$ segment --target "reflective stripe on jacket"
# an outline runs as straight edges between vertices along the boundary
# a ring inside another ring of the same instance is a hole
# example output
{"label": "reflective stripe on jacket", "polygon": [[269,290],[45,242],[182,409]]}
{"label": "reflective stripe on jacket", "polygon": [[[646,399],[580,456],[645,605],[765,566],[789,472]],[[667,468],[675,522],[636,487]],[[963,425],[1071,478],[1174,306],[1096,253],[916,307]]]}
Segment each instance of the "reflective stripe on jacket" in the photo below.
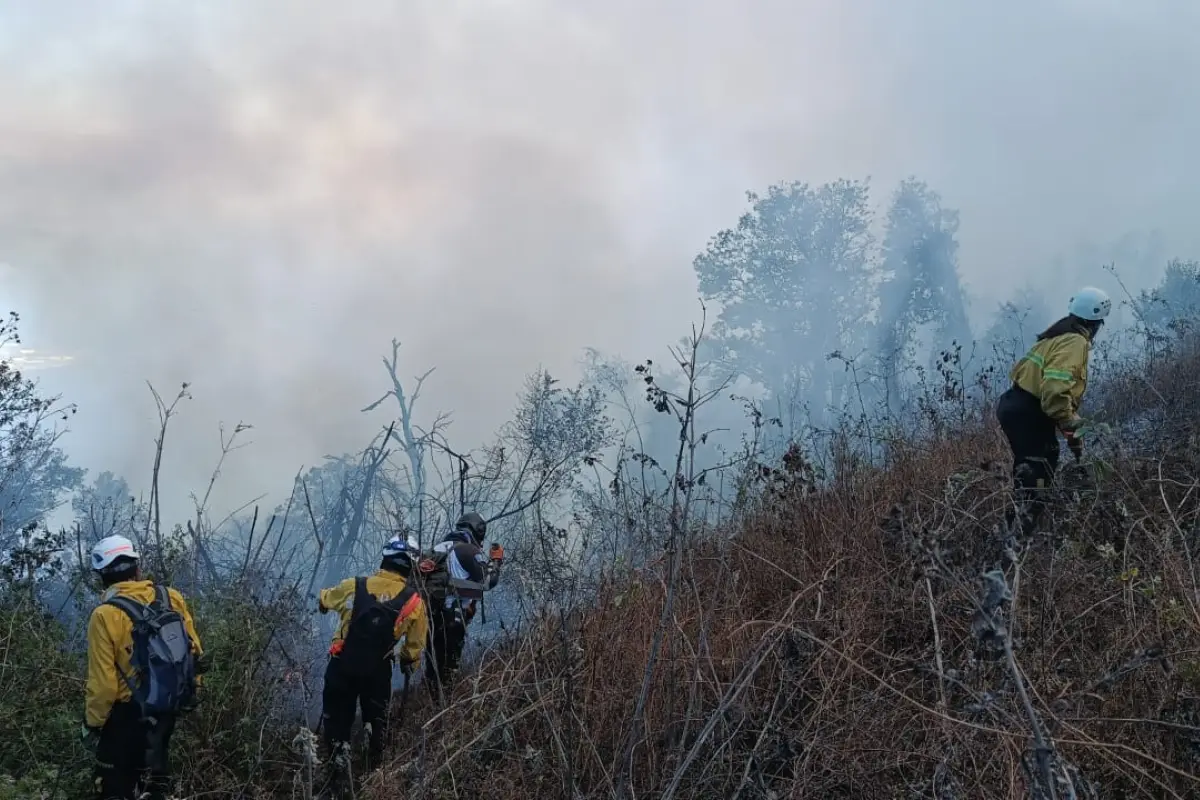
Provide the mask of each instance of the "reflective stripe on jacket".
{"label": "reflective stripe on jacket", "polygon": [[1041,340],[1015,365],[1010,376],[1015,385],[1039,398],[1042,410],[1064,430],[1072,429],[1079,421],[1079,408],[1088,381],[1088,362],[1091,344],[1089,337],[1081,333],[1073,332]]}
{"label": "reflective stripe on jacket", "polygon": [[[400,655],[401,661],[407,663],[417,662],[426,645],[428,633],[428,619],[418,595],[414,595],[417,599],[407,614],[403,614],[398,618],[394,631],[394,638],[397,643],[404,637],[405,643]],[[339,625],[333,639],[334,646],[344,639],[352,617],[356,579],[352,577],[344,580],[335,586],[321,591],[319,597],[319,610],[323,613],[333,611],[339,614]],[[399,595],[407,586],[407,580],[397,573],[387,570],[380,570],[367,578],[366,590],[380,602],[385,602]]]}
{"label": "reflective stripe on jacket", "polygon": [[[108,588],[102,596],[102,604],[92,611],[87,631],[88,667],[86,686],[86,722],[90,727],[103,727],[115,703],[131,701],[131,692],[121,674],[132,675],[133,624],[128,615],[120,609],[103,603],[115,596],[124,596],[143,604],[153,603],[155,596],[154,584],[149,580],[121,581]],[[170,587],[168,592],[172,609],[182,616],[195,656],[201,655],[202,648],[190,611],[182,594]]]}

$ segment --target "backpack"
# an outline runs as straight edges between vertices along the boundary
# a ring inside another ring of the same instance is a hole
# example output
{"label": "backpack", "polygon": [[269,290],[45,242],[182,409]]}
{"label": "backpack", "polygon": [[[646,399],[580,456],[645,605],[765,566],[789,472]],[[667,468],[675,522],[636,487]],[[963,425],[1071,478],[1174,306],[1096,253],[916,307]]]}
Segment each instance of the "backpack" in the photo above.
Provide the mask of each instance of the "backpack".
{"label": "backpack", "polygon": [[134,675],[120,675],[130,689],[133,701],[141,710],[143,718],[151,718],[161,714],[178,713],[194,699],[196,686],[196,672],[191,640],[182,615],[172,609],[167,588],[155,586],[155,600],[146,606],[128,597],[118,595],[104,602],[122,610],[133,621],[131,665]]}
{"label": "backpack", "polygon": [[435,551],[430,556],[422,558],[418,565],[418,570],[421,574],[426,593],[439,607],[448,596],[450,578],[447,563],[449,550]]}
{"label": "backpack", "polygon": [[367,591],[367,578],[358,576],[355,580],[355,595],[350,622],[344,638],[339,656],[344,669],[353,676],[364,677],[372,674],[385,662],[390,660],[396,643],[394,633],[396,622],[412,613],[419,598],[412,586],[407,586],[395,598],[382,602]]}
{"label": "backpack", "polygon": [[[431,554],[422,558],[417,568],[421,576],[425,592],[436,606],[441,606],[451,595],[468,599],[478,599],[486,588],[471,579],[457,579],[450,574],[448,561],[450,556],[459,546],[466,545],[471,548],[473,560],[481,566],[487,562],[481,560],[482,548],[472,542],[464,542],[459,540],[447,539],[434,547]],[[464,554],[457,554],[456,558],[462,565]]]}

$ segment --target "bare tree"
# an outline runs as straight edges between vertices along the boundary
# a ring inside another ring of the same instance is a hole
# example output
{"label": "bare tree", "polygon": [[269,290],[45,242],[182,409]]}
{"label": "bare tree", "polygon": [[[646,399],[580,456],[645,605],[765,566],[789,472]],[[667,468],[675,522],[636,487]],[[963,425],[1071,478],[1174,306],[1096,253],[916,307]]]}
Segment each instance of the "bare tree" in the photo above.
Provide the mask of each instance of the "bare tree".
{"label": "bare tree", "polygon": [[395,399],[398,407],[399,431],[389,427],[389,437],[398,444],[406,457],[408,464],[409,503],[407,513],[416,517],[412,524],[420,539],[423,535],[426,526],[425,511],[425,502],[428,496],[427,475],[425,456],[439,434],[450,422],[449,415],[439,414],[427,430],[415,423],[414,410],[425,382],[436,368],[431,368],[415,379],[411,394],[406,394],[403,383],[398,374],[400,341],[393,339],[391,356],[382,359],[392,385],[384,395],[363,409],[364,413],[376,410],[390,397]]}

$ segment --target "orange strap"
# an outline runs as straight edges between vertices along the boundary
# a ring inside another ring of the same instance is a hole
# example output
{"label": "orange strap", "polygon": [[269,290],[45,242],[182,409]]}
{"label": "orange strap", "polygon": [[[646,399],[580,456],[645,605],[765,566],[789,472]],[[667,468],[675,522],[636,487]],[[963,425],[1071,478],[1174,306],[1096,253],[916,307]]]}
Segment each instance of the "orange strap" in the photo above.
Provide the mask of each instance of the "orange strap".
{"label": "orange strap", "polygon": [[396,622],[402,621],[414,612],[421,602],[421,599],[418,593],[414,593],[405,604],[402,608]]}

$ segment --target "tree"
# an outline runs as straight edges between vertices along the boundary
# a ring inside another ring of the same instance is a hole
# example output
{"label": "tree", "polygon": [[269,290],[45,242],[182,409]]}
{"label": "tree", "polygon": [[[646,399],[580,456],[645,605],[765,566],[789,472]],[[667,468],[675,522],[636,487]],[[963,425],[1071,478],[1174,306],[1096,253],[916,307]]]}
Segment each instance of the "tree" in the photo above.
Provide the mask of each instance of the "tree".
{"label": "tree", "polygon": [[136,541],[143,536],[148,521],[148,509],[147,504],[136,500],[126,480],[108,471],[100,473],[89,485],[79,488],[71,502],[78,528],[85,541],[94,542],[111,535],[122,535]]}
{"label": "tree", "polygon": [[605,397],[598,387],[580,383],[574,387],[564,387],[545,370],[539,369],[526,378],[514,419],[505,429],[504,436],[519,464],[508,499],[498,514],[516,513],[521,507],[550,501],[562,491],[582,466],[585,459],[593,457],[611,441],[611,422],[604,413]]}
{"label": "tree", "polygon": [[519,557],[514,562],[515,570],[526,585],[541,590],[543,596],[554,596],[574,570],[577,541],[572,541],[565,523],[570,517],[571,490],[581,469],[596,460],[613,439],[612,423],[605,413],[606,398],[600,388],[582,381],[574,387],[565,387],[542,368],[527,376],[514,418],[501,432],[500,446],[504,453],[504,468],[489,510],[489,523],[514,518],[525,525],[508,526],[520,534]]}
{"label": "tree", "polygon": [[[73,405],[62,404],[60,396],[42,396],[35,381],[27,378],[7,360],[0,360],[0,550],[9,547],[14,537],[31,524],[41,520],[56,507],[62,494],[76,488],[86,471],[69,465],[66,456],[57,445],[64,430],[54,423],[65,421],[76,412]],[[0,323],[0,348],[21,342],[18,331],[19,315],[11,312],[8,319]]]}
{"label": "tree", "polygon": [[999,305],[991,323],[979,342],[984,352],[1000,361],[999,367],[1006,369],[1027,351],[1040,331],[1044,330],[1054,319],[1046,303],[1044,295],[1026,286],[1010,300]]}
{"label": "tree", "polygon": [[309,522],[317,550],[317,559],[312,572],[313,579],[319,578],[321,587],[330,586],[354,571],[363,560],[375,554],[361,551],[382,545],[384,531],[391,526],[386,519],[386,510],[380,507],[379,484],[388,455],[387,446],[390,429],[359,454],[328,457],[321,466],[312,468],[299,480],[297,490],[299,511]]}
{"label": "tree", "polygon": [[884,280],[880,292],[880,355],[883,362],[889,403],[894,409],[901,391],[900,376],[907,370],[917,366],[929,366],[932,358],[958,344],[966,344],[971,338],[957,263],[957,234],[959,223],[957,211],[942,208],[940,196],[921,181],[910,178],[902,182],[892,198],[881,252]]}
{"label": "tree", "polygon": [[1193,330],[1200,319],[1200,262],[1174,259],[1168,263],[1163,278],[1155,288],[1142,292],[1135,304],[1135,309],[1142,323],[1149,329],[1149,333],[1162,337],[1170,333],[1178,335]]}
{"label": "tree", "polygon": [[721,231],[694,262],[702,299],[719,303],[721,311],[712,330],[711,350],[778,398],[796,392],[820,407],[840,405],[843,373],[830,365],[827,356],[836,350],[853,350],[865,342],[865,324],[870,313],[871,241],[867,182],[842,180],[815,188],[800,182],[773,185],[764,197],[747,193],[753,209],[741,217],[736,228]]}
{"label": "tree", "polygon": [[[437,441],[444,441],[444,430],[450,423],[449,415],[438,414],[427,429],[417,424],[414,411],[425,382],[436,368],[431,368],[414,379],[411,393],[407,393],[398,373],[400,341],[393,339],[391,356],[382,359],[392,387],[381,397],[363,409],[364,414],[378,409],[389,397],[396,401],[398,416],[389,428],[385,443],[394,443],[405,456],[406,465],[399,470],[405,474],[404,480],[394,476],[392,480],[393,496],[397,506],[397,516],[416,533],[419,542],[424,545],[424,534],[430,520],[430,510],[426,507],[431,501],[436,505],[440,497],[429,491],[429,477],[426,457]],[[398,487],[407,485],[407,492],[401,492]]]}

